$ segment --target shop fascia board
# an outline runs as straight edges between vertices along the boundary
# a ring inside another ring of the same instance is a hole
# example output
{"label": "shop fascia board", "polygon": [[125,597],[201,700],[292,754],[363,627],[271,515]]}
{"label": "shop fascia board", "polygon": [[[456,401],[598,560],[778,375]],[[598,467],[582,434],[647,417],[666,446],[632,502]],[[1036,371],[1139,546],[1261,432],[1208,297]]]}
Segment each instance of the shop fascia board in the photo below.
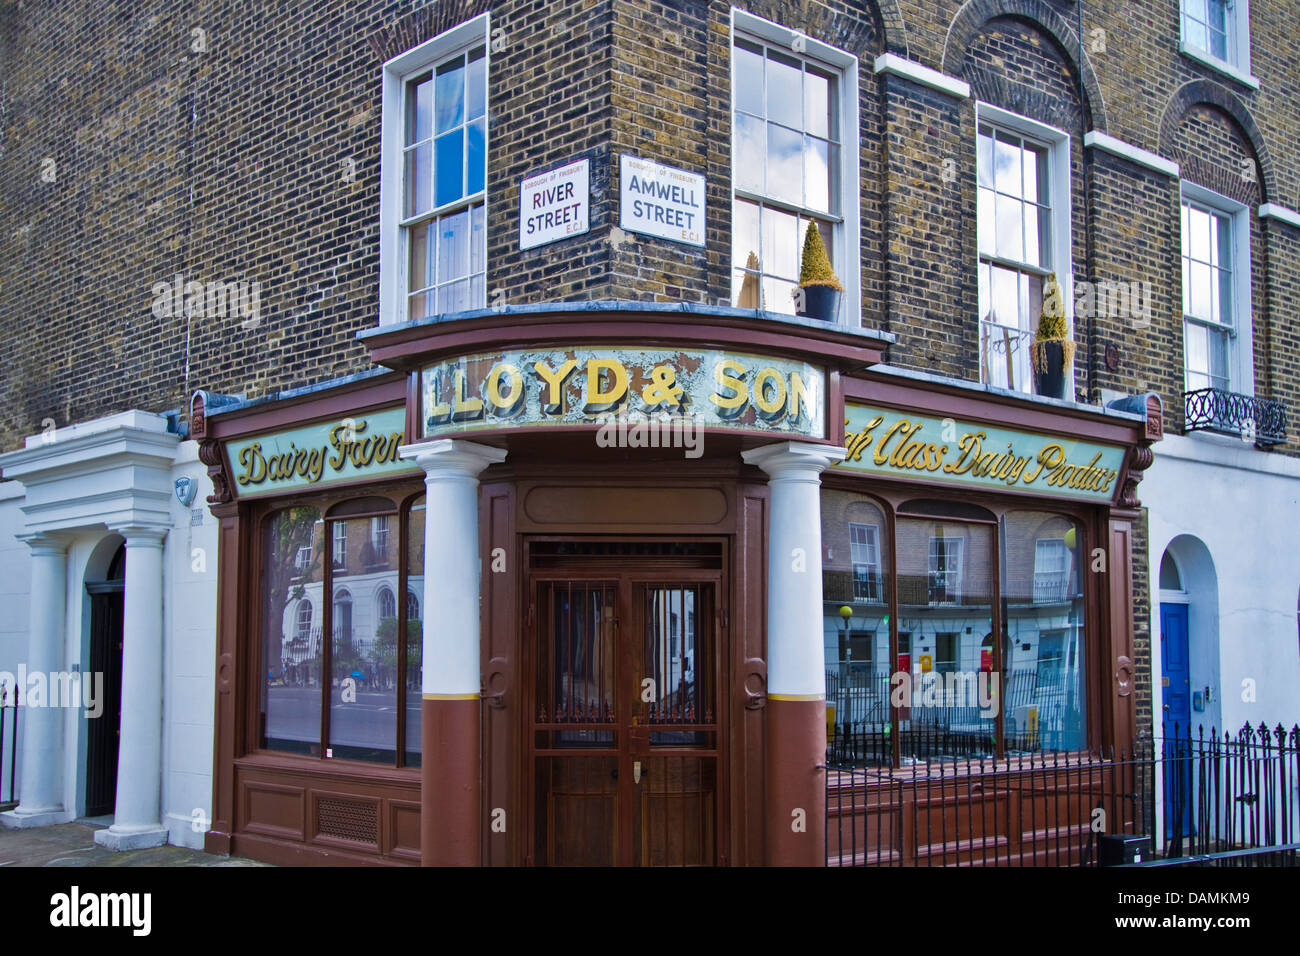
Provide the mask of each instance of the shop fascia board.
{"label": "shop fascia board", "polygon": [[439,357],[510,349],[608,344],[730,350],[788,357],[841,370],[866,368],[881,362],[885,348],[897,339],[893,334],[867,329],[858,330],[755,311],[685,303],[659,307],[650,303],[622,302],[579,302],[500,307],[380,327],[360,332],[357,337],[370,351],[372,361],[396,369],[413,372]]}
{"label": "shop fascia board", "polygon": [[845,377],[842,384],[846,403],[880,405],[971,422],[1056,434],[1073,435],[1112,444],[1135,445],[1145,441],[1146,419],[1144,414],[1010,392],[982,384],[953,379],[907,369],[879,366],[860,374]]}
{"label": "shop fascia board", "polygon": [[167,430],[164,417],[135,411],[55,431],[53,440],[48,442],[38,435],[28,438],[24,448],[0,456],[4,478],[22,482],[25,492],[21,509],[26,517],[26,532],[33,533],[91,527],[155,526],[165,530],[170,524],[172,473],[180,438]]}

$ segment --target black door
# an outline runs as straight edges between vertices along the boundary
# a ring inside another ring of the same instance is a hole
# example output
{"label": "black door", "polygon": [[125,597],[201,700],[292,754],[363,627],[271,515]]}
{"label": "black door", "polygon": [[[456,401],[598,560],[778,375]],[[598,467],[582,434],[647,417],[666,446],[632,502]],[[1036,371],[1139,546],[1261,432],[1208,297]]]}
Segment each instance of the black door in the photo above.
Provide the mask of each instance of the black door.
{"label": "black door", "polygon": [[92,680],[95,673],[103,673],[103,710],[97,718],[88,718],[86,815],[94,817],[114,813],[119,750],[124,603],[121,579],[86,585],[91,594],[91,625],[89,666],[83,676],[83,682]]}

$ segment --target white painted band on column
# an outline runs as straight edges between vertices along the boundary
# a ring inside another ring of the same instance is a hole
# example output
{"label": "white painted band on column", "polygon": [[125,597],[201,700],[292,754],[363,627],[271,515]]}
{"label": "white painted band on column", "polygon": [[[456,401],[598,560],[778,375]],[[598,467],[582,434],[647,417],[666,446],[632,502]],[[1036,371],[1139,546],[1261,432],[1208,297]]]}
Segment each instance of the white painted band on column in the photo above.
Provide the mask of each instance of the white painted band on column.
{"label": "white painted band on column", "polygon": [[817,697],[825,694],[821,554],[820,473],[846,456],[846,448],[787,441],[742,453],[745,461],[762,469],[769,476],[769,500],[767,693],[771,696]]}
{"label": "white painted band on column", "polygon": [[113,833],[125,834],[161,828],[160,810],[163,670],[162,653],[163,529],[127,527],[116,529],[126,540],[120,740]]}
{"label": "white painted band on column", "polygon": [[480,690],[480,588],[481,562],[478,521],[478,476],[486,466],[505,460],[507,451],[454,438],[399,448],[401,458],[415,460],[426,472],[426,488],[422,662],[422,694],[444,697],[476,696]]}
{"label": "white painted band on column", "polygon": [[[46,536],[26,538],[32,557],[30,617],[26,669],[28,674],[38,673],[46,676],[64,671],[64,642],[66,595],[66,542]],[[63,711],[56,707],[24,707],[22,779],[17,815],[44,813],[62,809],[61,783]],[[19,688],[21,702],[26,704],[26,689]]]}

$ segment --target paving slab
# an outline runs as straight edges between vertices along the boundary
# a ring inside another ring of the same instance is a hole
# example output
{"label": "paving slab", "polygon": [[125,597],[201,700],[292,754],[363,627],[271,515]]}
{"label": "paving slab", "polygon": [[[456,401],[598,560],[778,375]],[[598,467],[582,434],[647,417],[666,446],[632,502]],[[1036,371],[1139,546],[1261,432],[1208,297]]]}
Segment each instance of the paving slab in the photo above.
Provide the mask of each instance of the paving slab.
{"label": "paving slab", "polygon": [[202,867],[265,866],[269,864],[237,857],[221,856],[187,848],[168,845],[132,851],[114,851],[94,843],[94,832],[104,827],[84,822],[75,822],[47,827],[24,829],[0,828],[0,867],[29,866],[56,867]]}

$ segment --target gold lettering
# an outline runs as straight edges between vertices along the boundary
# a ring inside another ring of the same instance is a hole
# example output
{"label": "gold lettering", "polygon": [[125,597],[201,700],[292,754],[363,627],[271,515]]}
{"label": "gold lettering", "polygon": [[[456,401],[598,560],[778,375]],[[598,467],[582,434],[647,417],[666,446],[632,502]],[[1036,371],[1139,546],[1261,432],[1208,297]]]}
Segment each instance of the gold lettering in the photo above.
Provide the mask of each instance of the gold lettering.
{"label": "gold lettering", "polygon": [[465,370],[457,369],[455,373],[453,388],[453,403],[452,420],[457,422],[477,420],[483,418],[483,402],[481,398],[467,398],[466,393],[467,384]]}
{"label": "gold lettering", "polygon": [[958,447],[961,453],[956,462],[942,466],[945,474],[960,475],[971,469],[974,465],[980,453],[982,439],[987,436],[985,432],[981,431],[964,433],[958,441]]}
{"label": "gold lettering", "polygon": [[720,417],[731,418],[741,415],[749,399],[748,389],[744,381],[747,371],[740,363],[731,359],[723,359],[714,366],[713,377],[729,394],[716,392],[708,397],[720,410]]}
{"label": "gold lettering", "polygon": [[240,451],[239,461],[245,472],[236,478],[239,485],[260,484],[267,478],[267,463],[261,451],[260,442],[253,442]]}
{"label": "gold lettering", "polygon": [[891,457],[886,451],[887,446],[893,435],[909,423],[904,419],[899,419],[887,430],[878,443],[872,459],[877,466],[884,466],[887,461],[891,461]]}
{"label": "gold lettering", "polygon": [[[628,373],[622,363],[614,359],[590,358],[587,363],[587,401],[584,407],[585,414],[592,414],[613,410],[628,392]],[[613,383],[608,390],[602,389],[602,377],[605,372],[609,373]]]}
{"label": "gold lettering", "polygon": [[813,416],[812,403],[806,386],[800,374],[793,370],[790,374],[789,401],[788,414],[791,422],[796,422],[806,419],[811,420]]}
{"label": "gold lettering", "polygon": [[[760,412],[760,417],[774,423],[784,417],[787,393],[785,381],[774,368],[768,367],[759,371],[754,378],[752,389],[753,400]],[[774,387],[773,396],[769,401],[767,385],[770,380]]]}
{"label": "gold lettering", "polygon": [[[523,396],[523,385],[521,372],[516,366],[502,362],[493,367],[487,376],[486,391],[487,398],[502,417],[510,417],[520,406]],[[509,391],[507,395],[503,395],[500,387],[502,374],[509,383]]]}
{"label": "gold lettering", "polygon": [[1060,444],[1052,442],[1046,445],[1039,452],[1037,457],[1038,467],[1024,475],[1023,482],[1031,485],[1039,476],[1045,467],[1050,471],[1056,469],[1065,458],[1064,448]]}

